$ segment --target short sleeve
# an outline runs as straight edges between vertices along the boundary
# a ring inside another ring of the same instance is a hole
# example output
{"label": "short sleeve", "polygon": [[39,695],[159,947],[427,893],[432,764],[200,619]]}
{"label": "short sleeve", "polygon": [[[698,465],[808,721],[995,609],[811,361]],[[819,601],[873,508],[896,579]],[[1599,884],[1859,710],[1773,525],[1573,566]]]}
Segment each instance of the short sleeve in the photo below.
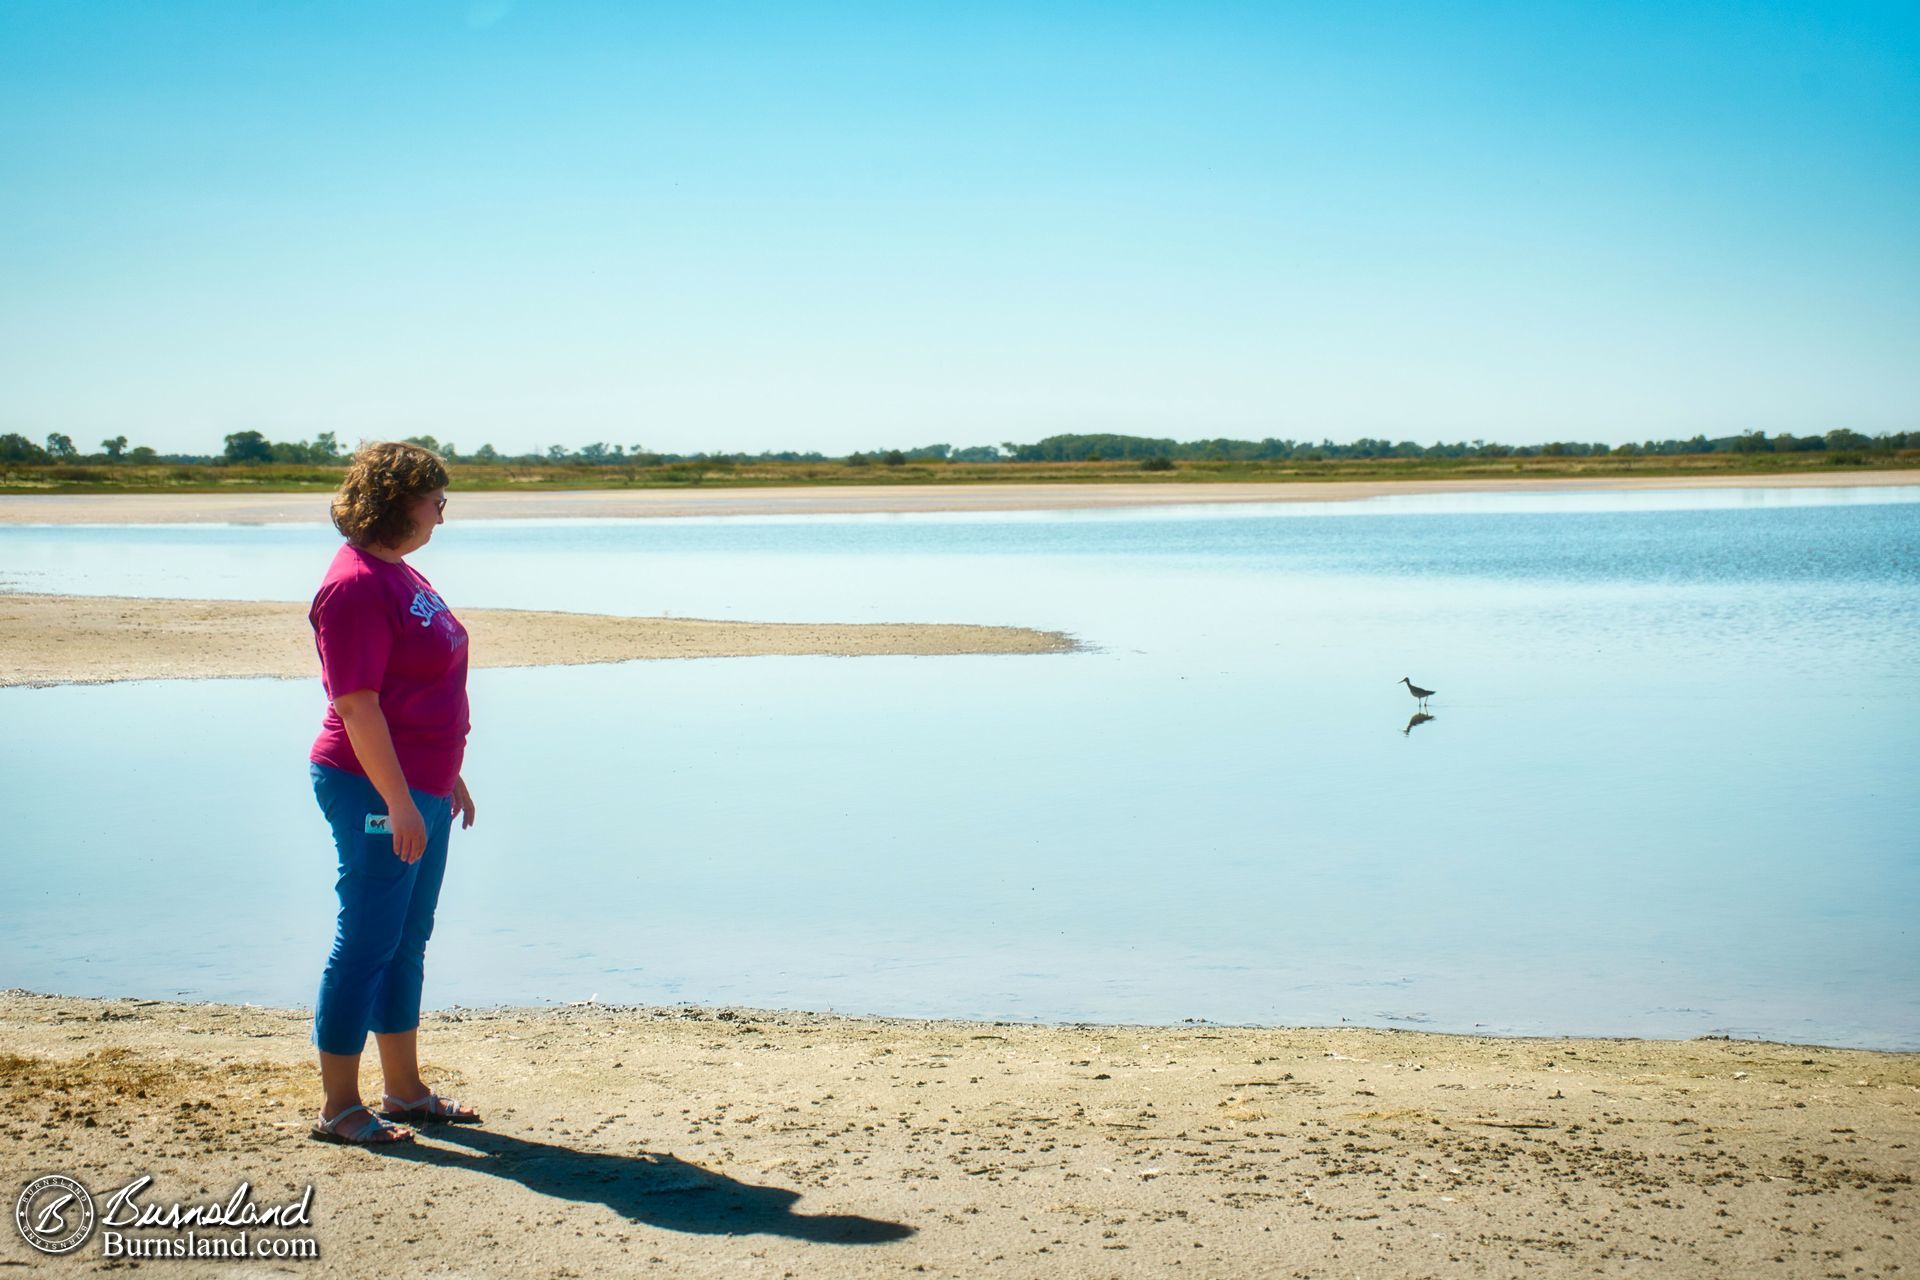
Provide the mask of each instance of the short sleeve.
{"label": "short sleeve", "polygon": [[329,699],[361,689],[381,689],[394,644],[394,616],[379,581],[367,576],[355,576],[326,584],[316,598],[311,613],[324,686]]}

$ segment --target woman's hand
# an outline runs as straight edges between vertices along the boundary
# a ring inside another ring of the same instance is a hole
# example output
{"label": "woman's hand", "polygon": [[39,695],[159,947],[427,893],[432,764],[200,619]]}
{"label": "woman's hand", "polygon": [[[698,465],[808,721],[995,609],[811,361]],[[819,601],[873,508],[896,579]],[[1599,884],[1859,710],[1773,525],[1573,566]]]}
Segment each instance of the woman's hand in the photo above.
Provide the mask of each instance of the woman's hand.
{"label": "woman's hand", "polygon": [[453,794],[453,816],[461,820],[462,829],[470,828],[474,824],[476,811],[471,795],[462,778],[457,777]]}
{"label": "woman's hand", "polygon": [[409,797],[402,808],[390,805],[389,824],[394,852],[402,861],[410,864],[416,862],[423,856],[427,841],[426,824],[417,807]]}
{"label": "woman's hand", "polygon": [[405,863],[415,863],[423,856],[426,845],[426,826],[408,787],[392,742],[389,726],[379,705],[378,692],[370,688],[333,696],[332,703],[340,717],[354,751],[371,783],[389,805],[389,826],[395,854]]}

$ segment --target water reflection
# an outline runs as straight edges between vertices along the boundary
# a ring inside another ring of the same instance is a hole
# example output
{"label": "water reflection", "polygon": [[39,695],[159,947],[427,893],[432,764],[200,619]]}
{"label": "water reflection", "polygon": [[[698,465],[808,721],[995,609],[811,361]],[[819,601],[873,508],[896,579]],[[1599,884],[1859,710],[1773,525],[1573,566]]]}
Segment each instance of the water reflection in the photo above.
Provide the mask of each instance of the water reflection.
{"label": "water reflection", "polygon": [[1436,719],[1433,715],[1423,712],[1416,712],[1410,719],[1403,730],[1403,736],[1409,736],[1413,729]]}

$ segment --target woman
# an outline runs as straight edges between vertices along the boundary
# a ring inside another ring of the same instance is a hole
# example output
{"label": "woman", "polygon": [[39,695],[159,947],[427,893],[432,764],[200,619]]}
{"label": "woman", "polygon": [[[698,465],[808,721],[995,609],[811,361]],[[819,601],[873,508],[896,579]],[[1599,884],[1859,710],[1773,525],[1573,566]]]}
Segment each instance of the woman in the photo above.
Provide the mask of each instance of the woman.
{"label": "woman", "polygon": [[[436,1094],[419,1077],[417,1037],[425,945],[431,933],[454,816],[471,828],[475,806],[459,774],[468,730],[467,633],[426,579],[404,561],[444,522],[446,469],[435,453],[407,444],[375,443],[358,450],[332,505],[333,522],[347,540],[333,559],[310,610],[329,709],[309,756],[315,795],[332,830],[338,856],[336,937],[319,988],[313,1030],[326,1100],[312,1135],[326,1141],[369,1145],[413,1140],[407,1121],[478,1122],[475,1111]],[[370,1029],[378,1047],[385,1093],[381,1115],[362,1105],[358,1085],[360,1057]]]}

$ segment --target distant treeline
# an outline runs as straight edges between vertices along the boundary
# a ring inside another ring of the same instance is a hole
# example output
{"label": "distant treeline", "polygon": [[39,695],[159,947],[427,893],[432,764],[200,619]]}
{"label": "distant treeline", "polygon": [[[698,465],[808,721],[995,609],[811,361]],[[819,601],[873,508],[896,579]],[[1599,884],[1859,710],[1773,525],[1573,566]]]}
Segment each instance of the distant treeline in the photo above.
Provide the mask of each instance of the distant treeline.
{"label": "distant treeline", "polygon": [[[1138,461],[1150,469],[1179,461],[1214,462],[1311,461],[1361,459],[1472,459],[1828,452],[1838,454],[1890,453],[1920,448],[1920,431],[1868,435],[1838,427],[1821,435],[1745,433],[1715,438],[1702,436],[1616,445],[1572,441],[1518,446],[1480,440],[1425,445],[1365,437],[1345,444],[1270,438],[1254,441],[1223,438],[1191,441],[1112,434],[1053,435],[1031,444],[1007,443],[956,448],[946,444],[830,455],[817,452],[703,453],[684,454],[654,451],[641,446],[594,442],[574,450],[558,443],[538,452],[508,455],[485,443],[468,452],[428,435],[407,438],[461,464],[652,466],[680,463],[835,462],[855,466],[902,466],[912,462],[1073,462]],[[18,433],[0,434],[0,463],[326,464],[343,461],[348,452],[330,431],[309,442],[268,440],[262,432],[249,430],[227,435],[219,455],[161,454],[146,446],[131,446],[125,435],[101,441],[98,452],[82,452],[66,434],[52,433],[40,445]]]}
{"label": "distant treeline", "polygon": [[1920,432],[1886,433],[1870,437],[1842,427],[1821,435],[1799,436],[1784,433],[1770,437],[1758,432],[1710,439],[1704,436],[1616,445],[1570,441],[1518,446],[1480,440],[1422,445],[1415,442],[1365,438],[1343,444],[1268,438],[1256,442],[1226,438],[1182,442],[1171,439],[1120,435],[1058,435],[1027,445],[1005,443],[1003,457],[1022,462],[1130,460],[1207,461],[1314,461],[1340,459],[1649,456],[1719,453],[1766,453],[1895,451],[1920,447]]}

